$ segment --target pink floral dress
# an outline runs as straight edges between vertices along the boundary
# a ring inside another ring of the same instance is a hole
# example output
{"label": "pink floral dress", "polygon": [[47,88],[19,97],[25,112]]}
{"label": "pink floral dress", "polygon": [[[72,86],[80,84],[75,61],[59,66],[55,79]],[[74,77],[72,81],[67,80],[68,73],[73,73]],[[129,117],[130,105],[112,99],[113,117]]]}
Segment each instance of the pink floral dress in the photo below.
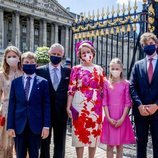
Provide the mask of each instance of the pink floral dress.
{"label": "pink floral dress", "polygon": [[81,147],[86,146],[93,147],[97,146],[97,145],[99,141],[101,132],[102,114],[102,93],[103,83],[104,79],[103,70],[100,66],[96,65],[90,66],[85,66],[79,65],[74,67],[73,66],[70,78],[69,89],[69,95],[73,95],[72,108],[78,113],[77,118],[73,116],[72,122],[73,126],[72,127],[72,145],[76,147]]}

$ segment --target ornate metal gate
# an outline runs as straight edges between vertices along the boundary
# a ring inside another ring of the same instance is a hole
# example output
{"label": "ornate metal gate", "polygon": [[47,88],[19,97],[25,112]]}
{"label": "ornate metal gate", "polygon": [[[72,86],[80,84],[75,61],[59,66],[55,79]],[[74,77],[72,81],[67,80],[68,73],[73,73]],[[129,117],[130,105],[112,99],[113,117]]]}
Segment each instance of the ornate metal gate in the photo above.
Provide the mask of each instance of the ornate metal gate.
{"label": "ornate metal gate", "polygon": [[[91,40],[95,46],[97,54],[96,53],[95,63],[101,65],[105,70],[108,74],[108,66],[111,59],[115,57],[119,57],[122,61],[124,65],[124,69],[126,73],[127,78],[129,78],[131,71],[133,65],[136,60],[141,59],[144,55],[142,51],[140,44],[139,45],[140,35],[148,30],[154,31],[154,26],[152,25],[153,21],[154,12],[152,11],[152,6],[149,6],[146,0],[143,0],[142,7],[142,11],[138,11],[137,0],[132,7],[129,0],[127,8],[124,3],[121,9],[118,4],[116,11],[113,6],[110,12],[108,7],[106,10],[102,8],[102,11],[97,10],[97,14],[95,15],[94,11],[91,13],[89,12],[87,17],[85,14],[81,16],[77,16],[75,21],[72,27],[72,50],[71,59],[73,62],[73,64],[77,64],[78,62],[75,51],[75,43],[76,43],[82,40]],[[151,12],[148,11],[148,8],[151,8],[150,10]]]}

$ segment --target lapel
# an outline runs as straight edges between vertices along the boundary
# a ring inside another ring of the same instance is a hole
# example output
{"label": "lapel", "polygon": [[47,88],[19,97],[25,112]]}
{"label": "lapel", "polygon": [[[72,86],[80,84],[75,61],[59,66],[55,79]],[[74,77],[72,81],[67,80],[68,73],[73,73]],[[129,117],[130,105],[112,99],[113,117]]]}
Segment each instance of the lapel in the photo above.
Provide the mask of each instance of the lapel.
{"label": "lapel", "polygon": [[144,76],[146,81],[147,81],[148,85],[149,83],[148,77],[147,66],[147,59],[145,57],[142,64],[141,62],[142,69],[139,71],[143,70],[143,72],[142,76]]}
{"label": "lapel", "polygon": [[59,84],[57,90],[61,88],[59,87],[61,87],[63,82],[65,78],[65,72],[63,67],[61,65],[61,79]]}
{"label": "lapel", "polygon": [[33,82],[33,84],[30,95],[29,100],[31,99],[33,95],[37,90],[38,85],[39,81],[38,77],[36,75]]}
{"label": "lapel", "polygon": [[154,72],[151,83],[152,84],[157,77],[158,75],[158,60],[157,58],[156,65],[154,71]]}
{"label": "lapel", "polygon": [[24,82],[23,77],[22,75],[20,80],[22,81],[20,81],[18,86],[21,92],[21,96],[25,98],[23,99],[26,100],[25,92],[24,87]]}
{"label": "lapel", "polygon": [[[49,83],[52,83],[51,81],[49,69],[49,64],[46,65],[46,69],[45,78],[47,79]],[[51,85],[52,85],[53,84],[51,84]]]}

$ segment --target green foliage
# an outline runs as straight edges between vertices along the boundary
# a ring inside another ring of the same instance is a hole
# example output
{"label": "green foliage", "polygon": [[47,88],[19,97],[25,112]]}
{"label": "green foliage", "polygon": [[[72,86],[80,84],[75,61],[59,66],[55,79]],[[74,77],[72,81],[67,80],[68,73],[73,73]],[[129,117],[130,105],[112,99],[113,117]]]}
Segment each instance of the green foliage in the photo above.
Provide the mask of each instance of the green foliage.
{"label": "green foliage", "polygon": [[44,46],[42,47],[37,47],[37,49],[35,53],[36,53],[37,57],[37,63],[48,63],[50,61],[49,58],[48,53],[49,47]]}

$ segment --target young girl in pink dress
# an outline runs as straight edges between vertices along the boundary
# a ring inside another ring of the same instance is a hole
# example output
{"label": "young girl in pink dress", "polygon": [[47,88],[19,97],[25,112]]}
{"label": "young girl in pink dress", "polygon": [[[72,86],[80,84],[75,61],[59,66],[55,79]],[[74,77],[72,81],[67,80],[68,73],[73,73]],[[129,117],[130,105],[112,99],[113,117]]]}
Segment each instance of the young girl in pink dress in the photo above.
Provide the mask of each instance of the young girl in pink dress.
{"label": "young girl in pink dress", "polygon": [[113,148],[116,146],[117,151],[116,156],[118,158],[122,158],[123,156],[123,144],[130,144],[135,143],[135,139],[134,134],[130,120],[128,115],[129,109],[131,106],[131,101],[129,91],[129,83],[128,81],[123,79],[123,66],[121,62],[117,57],[110,62],[110,73],[109,80],[106,80],[104,84],[103,93],[103,105],[105,113],[105,116],[102,129],[101,139],[101,143],[106,144],[107,144],[107,158],[113,158]]}

